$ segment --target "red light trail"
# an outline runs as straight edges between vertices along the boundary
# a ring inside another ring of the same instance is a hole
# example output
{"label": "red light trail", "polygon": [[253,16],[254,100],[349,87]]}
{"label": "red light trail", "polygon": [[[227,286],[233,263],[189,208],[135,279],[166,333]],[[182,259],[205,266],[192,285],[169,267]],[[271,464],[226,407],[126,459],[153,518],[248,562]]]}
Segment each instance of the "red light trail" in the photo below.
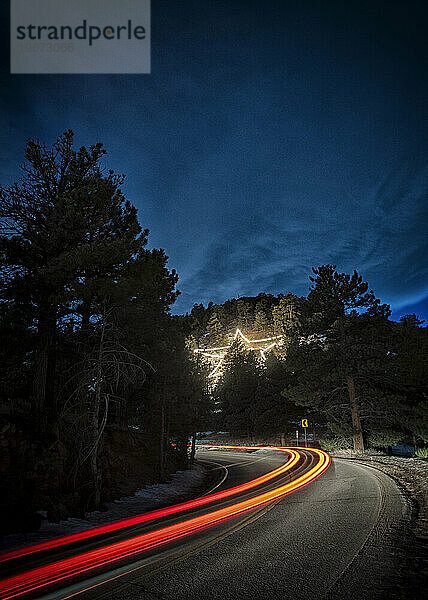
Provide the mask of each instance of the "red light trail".
{"label": "red light trail", "polygon": [[[311,482],[327,469],[331,461],[330,457],[320,449],[307,449],[317,460],[316,464],[294,480],[246,500],[194,517],[184,518],[178,523],[162,527],[154,531],[142,534],[61,560],[12,576],[0,582],[0,600],[7,600],[33,592],[54,584],[58,584],[77,575],[90,572],[97,568],[114,563],[146,550],[196,532],[213,525],[280,498],[297,490]],[[59,547],[70,543],[159,518],[164,516],[178,513],[249,490],[286,472],[298,463],[301,457],[299,448],[287,448],[272,447],[268,449],[286,452],[290,457],[286,464],[254,480],[214,494],[155,511],[69,536],[18,550],[2,555],[1,561],[38,552],[45,549]],[[223,446],[219,448],[250,450],[259,449],[262,447]]]}
{"label": "red light trail", "polygon": [[[284,473],[296,465],[300,457],[296,451],[290,449],[280,448],[273,448],[287,453],[290,458],[285,464],[274,470],[247,483],[236,486],[204,497],[178,504],[169,507],[148,512],[140,515],[115,522],[44,542],[14,550],[0,555],[0,563],[6,561],[19,557],[29,555],[34,553],[59,547],[136,525],[210,503],[250,489],[268,481]],[[221,446],[221,448],[232,449],[266,449],[266,447],[251,447],[245,448],[241,446]],[[198,447],[209,447],[203,445]]]}

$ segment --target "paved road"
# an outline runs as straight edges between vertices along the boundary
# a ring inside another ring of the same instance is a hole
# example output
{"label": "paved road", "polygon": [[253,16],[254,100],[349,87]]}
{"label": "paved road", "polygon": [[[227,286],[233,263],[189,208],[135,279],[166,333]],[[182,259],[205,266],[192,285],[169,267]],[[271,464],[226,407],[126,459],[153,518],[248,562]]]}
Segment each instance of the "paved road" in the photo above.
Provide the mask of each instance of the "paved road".
{"label": "paved road", "polygon": [[[82,600],[108,598],[116,600],[201,600],[280,599],[301,600],[334,599],[371,600],[378,597],[388,584],[390,572],[394,567],[389,549],[394,531],[406,513],[406,507],[397,487],[389,478],[374,469],[344,461],[336,461],[334,467],[308,486],[265,508],[225,527],[208,531],[198,539],[194,538],[177,553],[167,553],[156,562],[78,596]],[[203,458],[229,465],[229,485],[249,479],[277,466],[279,459],[266,455],[252,456],[247,454],[214,452],[203,454]]]}
{"label": "paved road", "polygon": [[[223,485],[225,489],[176,505],[160,509],[91,530],[86,530],[70,536],[15,550],[8,555],[1,555],[1,566],[0,597],[5,600],[31,595],[55,600],[72,597],[105,584],[106,580],[112,580],[116,583],[118,576],[143,570],[147,574],[154,564],[159,565],[210,539],[243,524],[249,517],[253,518],[271,502],[312,480],[328,468],[330,461],[327,455],[319,450],[278,451],[268,456],[253,456],[254,452],[233,454],[230,447],[217,457],[227,464],[228,470],[221,466],[221,473],[226,472],[227,480]],[[219,464],[212,460],[213,454],[209,453],[210,460],[216,468]]]}

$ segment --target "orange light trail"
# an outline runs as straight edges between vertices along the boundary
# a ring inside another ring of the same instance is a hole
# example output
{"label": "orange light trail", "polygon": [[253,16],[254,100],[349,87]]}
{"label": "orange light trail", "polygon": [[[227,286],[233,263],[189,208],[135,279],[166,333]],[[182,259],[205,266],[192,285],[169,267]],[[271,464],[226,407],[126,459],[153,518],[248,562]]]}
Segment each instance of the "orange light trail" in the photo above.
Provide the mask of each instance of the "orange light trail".
{"label": "orange light trail", "polygon": [[[85,552],[11,577],[0,583],[0,600],[8,600],[63,581],[72,577],[118,561],[157,546],[177,539],[241,514],[289,494],[311,482],[327,469],[331,461],[330,457],[320,449],[307,449],[318,459],[317,463],[305,473],[294,480],[251,498],[217,510],[171,525],[96,549]],[[300,448],[288,448],[270,447],[269,449],[282,451],[289,454],[290,458],[286,464],[258,478],[239,486],[160,511],[153,511],[139,517],[157,518],[161,513],[170,514],[187,509],[182,506],[197,506],[253,488],[288,470],[300,460]],[[221,446],[221,448],[242,449],[259,449],[263,447]],[[157,517],[149,516],[158,513]],[[170,509],[177,509],[166,513]]]}
{"label": "orange light trail", "polygon": [[[282,474],[291,469],[298,461],[300,457],[295,450],[283,448],[270,448],[274,450],[279,450],[289,455],[289,460],[283,465],[276,469],[249,482],[206,496],[142,514],[137,516],[125,519],[72,534],[14,550],[0,555],[0,563],[9,560],[47,550],[56,548],[104,534],[116,531],[197,507],[249,490]],[[221,446],[222,449],[236,449],[243,450],[251,448],[252,450],[265,449],[270,449],[263,447]],[[200,445],[196,446],[207,448],[212,446]]]}

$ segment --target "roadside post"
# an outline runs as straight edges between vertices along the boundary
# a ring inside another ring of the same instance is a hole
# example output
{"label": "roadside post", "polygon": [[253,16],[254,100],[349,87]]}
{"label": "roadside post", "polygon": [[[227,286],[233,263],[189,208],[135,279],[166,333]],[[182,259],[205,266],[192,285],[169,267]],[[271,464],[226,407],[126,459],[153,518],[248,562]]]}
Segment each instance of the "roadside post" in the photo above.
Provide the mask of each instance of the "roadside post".
{"label": "roadside post", "polygon": [[304,418],[301,422],[301,425],[304,430],[305,443],[305,447],[307,447],[307,435],[308,419]]}
{"label": "roadside post", "polygon": [[299,431],[297,428],[296,433],[296,446],[299,446]]}

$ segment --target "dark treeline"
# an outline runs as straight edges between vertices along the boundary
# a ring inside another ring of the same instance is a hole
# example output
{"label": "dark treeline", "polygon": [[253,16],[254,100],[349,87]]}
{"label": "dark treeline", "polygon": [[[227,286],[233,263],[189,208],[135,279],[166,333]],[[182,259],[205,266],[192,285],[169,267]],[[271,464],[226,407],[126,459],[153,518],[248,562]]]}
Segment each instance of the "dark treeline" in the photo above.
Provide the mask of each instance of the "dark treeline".
{"label": "dark treeline", "polygon": [[398,323],[390,320],[390,308],[379,301],[356,271],[352,275],[339,273],[332,264],[313,269],[308,297],[298,297],[290,293],[277,296],[261,294],[254,298],[241,298],[227,301],[222,305],[195,305],[189,317],[193,328],[194,347],[215,347],[231,343],[237,327],[250,339],[279,336],[278,344],[269,351],[264,362],[238,337],[227,352],[222,366],[223,374],[213,391],[216,404],[217,428],[251,440],[276,437],[292,439],[299,418],[308,417],[326,444],[353,442],[354,450],[361,451],[367,446],[380,447],[403,441],[421,445],[428,440],[427,398],[428,394],[428,331],[416,315],[404,315]]}
{"label": "dark treeline", "polygon": [[53,521],[100,507],[104,501],[133,491],[142,484],[162,480],[171,472],[188,464],[188,439],[202,423],[209,404],[204,370],[194,361],[186,342],[186,321],[169,314],[170,305],[176,300],[176,272],[168,269],[164,250],[147,249],[148,230],[141,229],[136,210],[120,191],[124,177],[104,168],[102,162],[105,152],[101,144],[74,150],[72,131],[65,132],[51,148],[31,139],[27,144],[20,182],[1,189],[0,204],[1,233],[0,390],[1,496],[7,507],[1,512],[3,532],[36,528],[39,521],[36,509],[45,509]]}

